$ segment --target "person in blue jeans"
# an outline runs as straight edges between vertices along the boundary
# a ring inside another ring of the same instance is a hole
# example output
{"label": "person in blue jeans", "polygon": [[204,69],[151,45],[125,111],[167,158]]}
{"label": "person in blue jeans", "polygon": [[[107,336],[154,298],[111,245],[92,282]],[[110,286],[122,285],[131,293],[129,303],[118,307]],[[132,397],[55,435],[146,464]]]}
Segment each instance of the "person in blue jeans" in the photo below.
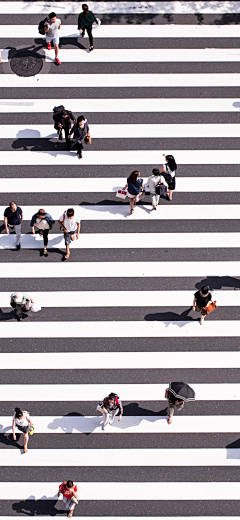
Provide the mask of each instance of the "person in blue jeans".
{"label": "person in blue jeans", "polygon": [[143,184],[143,179],[139,179],[140,173],[138,170],[134,170],[127,179],[127,182],[123,189],[128,189],[128,194],[130,206],[130,214],[132,215],[134,211],[134,204],[136,204],[142,197],[145,193],[145,188]]}

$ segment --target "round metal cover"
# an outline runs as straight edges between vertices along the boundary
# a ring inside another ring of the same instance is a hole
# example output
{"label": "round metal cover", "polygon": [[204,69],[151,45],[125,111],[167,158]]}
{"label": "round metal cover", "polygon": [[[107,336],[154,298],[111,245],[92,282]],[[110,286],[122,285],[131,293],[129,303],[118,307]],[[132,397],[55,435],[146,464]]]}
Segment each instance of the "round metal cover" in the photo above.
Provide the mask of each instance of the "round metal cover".
{"label": "round metal cover", "polygon": [[32,52],[26,51],[28,52],[21,52],[12,58],[10,64],[12,71],[16,74],[20,76],[28,77],[33,76],[37,74],[41,71],[43,64],[43,60],[41,56],[36,54]]}

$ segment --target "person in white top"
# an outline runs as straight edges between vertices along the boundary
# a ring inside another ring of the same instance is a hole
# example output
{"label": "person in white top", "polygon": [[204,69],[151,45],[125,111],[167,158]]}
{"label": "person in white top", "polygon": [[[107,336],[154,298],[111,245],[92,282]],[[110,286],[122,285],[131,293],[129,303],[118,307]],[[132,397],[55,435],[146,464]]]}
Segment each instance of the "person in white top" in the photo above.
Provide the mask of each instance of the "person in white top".
{"label": "person in white top", "polygon": [[74,240],[79,238],[81,221],[80,223],[80,217],[76,214],[75,213],[73,208],[69,208],[68,210],[61,215],[59,221],[58,221],[61,227],[61,228],[64,232],[65,246],[66,244],[67,253],[64,258],[65,260],[69,259],[70,255],[70,245],[71,241],[75,241]]}
{"label": "person in white top", "polygon": [[15,412],[13,416],[12,428],[13,432],[13,438],[15,442],[16,440],[15,427],[17,426],[18,429],[23,433],[24,439],[24,453],[27,453],[28,449],[27,447],[29,438],[29,431],[31,435],[32,435],[34,431],[34,426],[29,416],[29,412],[21,410],[20,408],[15,408]]}
{"label": "person in white top", "polygon": [[155,168],[152,170],[152,174],[149,178],[147,182],[147,185],[149,188],[152,200],[152,210],[156,210],[156,208],[159,202],[160,198],[160,194],[156,194],[156,187],[158,184],[162,184],[166,186],[167,186],[167,184],[165,180],[159,173],[159,169]]}
{"label": "person in white top", "polygon": [[[168,186],[168,195],[170,202],[172,199],[172,193],[175,189],[176,185],[176,180],[175,176],[177,168],[177,165],[173,156],[171,155],[167,155],[163,154],[166,160],[166,163],[162,167],[160,170],[160,174],[162,173],[167,182]],[[165,176],[166,174],[167,178]]]}

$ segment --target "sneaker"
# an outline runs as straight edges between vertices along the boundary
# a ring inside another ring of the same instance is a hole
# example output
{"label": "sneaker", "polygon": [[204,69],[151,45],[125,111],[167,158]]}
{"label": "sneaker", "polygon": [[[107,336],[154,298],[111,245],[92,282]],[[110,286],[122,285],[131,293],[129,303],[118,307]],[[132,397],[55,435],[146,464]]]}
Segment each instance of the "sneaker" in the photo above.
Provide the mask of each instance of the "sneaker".
{"label": "sneaker", "polygon": [[47,50],[51,50],[51,43],[49,43],[51,42],[47,43]]}
{"label": "sneaker", "polygon": [[22,318],[18,317],[17,316],[17,321],[22,321]]}
{"label": "sneaker", "polygon": [[109,420],[109,425],[112,425],[114,421],[114,418]]}
{"label": "sneaker", "polygon": [[58,66],[59,64],[60,66],[61,62],[58,58],[55,58],[55,62],[56,62]]}
{"label": "sneaker", "polygon": [[19,243],[16,247],[16,250],[19,251],[21,247]]}

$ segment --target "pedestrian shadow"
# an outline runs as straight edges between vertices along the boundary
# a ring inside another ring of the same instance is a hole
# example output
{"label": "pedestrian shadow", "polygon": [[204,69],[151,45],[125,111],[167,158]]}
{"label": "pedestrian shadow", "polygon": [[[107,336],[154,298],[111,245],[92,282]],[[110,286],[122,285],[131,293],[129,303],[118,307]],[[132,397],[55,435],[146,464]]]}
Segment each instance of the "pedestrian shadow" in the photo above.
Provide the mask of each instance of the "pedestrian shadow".
{"label": "pedestrian shadow", "polygon": [[240,460],[240,439],[237,439],[237,440],[227,445],[226,448],[227,455],[226,458],[232,460]]}
{"label": "pedestrian shadow", "polygon": [[[95,211],[96,213],[100,212],[103,213],[107,213],[111,215],[120,215],[125,218],[128,218],[130,215],[130,207],[129,203],[123,203],[113,200],[114,201],[109,200],[105,200],[99,202],[95,204],[83,202],[78,206],[84,206],[84,209],[89,210]],[[140,208],[149,214],[152,213],[151,209],[147,207],[143,204],[138,204],[133,208]],[[86,216],[86,220],[88,220],[87,215]],[[122,199],[117,199],[120,200]]]}
{"label": "pedestrian shadow", "polygon": [[196,283],[195,286],[197,289],[201,289],[201,287],[205,285],[208,286],[210,290],[216,290],[221,289],[225,287],[229,287],[235,289],[233,290],[240,289],[240,279],[229,276],[207,276],[206,278],[201,280],[201,281]]}
{"label": "pedestrian shadow", "polygon": [[15,310],[7,311],[8,312],[3,312],[1,308],[0,309],[0,321],[5,321],[12,320],[13,318],[17,319],[16,318]]}
{"label": "pedestrian shadow", "polygon": [[18,449],[22,447],[18,444],[19,439],[20,441],[21,433],[16,433],[16,441],[14,441],[12,433],[3,433],[4,431],[7,432],[10,430],[8,429],[12,430],[12,425],[9,427],[3,428],[2,424],[1,426],[0,424],[0,445],[11,446],[18,448]]}
{"label": "pedestrian shadow", "polygon": [[[171,311],[155,313],[153,314],[148,314],[143,318],[147,321],[160,321],[164,323],[165,323],[166,328],[167,327],[171,324],[181,327],[188,324],[190,320],[191,321],[197,321],[200,319],[193,318],[188,316],[189,312],[192,310],[192,306],[191,306],[180,314]],[[178,322],[182,322],[182,324],[180,323]]]}
{"label": "pedestrian shadow", "polygon": [[3,224],[1,225],[0,226],[0,235],[4,230],[5,232],[5,225]]}
{"label": "pedestrian shadow", "polygon": [[[64,434],[69,434],[77,432],[82,433],[86,435],[89,435],[94,432],[95,429],[99,427],[100,423],[98,420],[102,418],[97,416],[95,417],[86,417],[79,413],[75,412],[70,412],[64,416],[55,418],[51,423],[49,423],[47,427],[51,430],[56,430],[60,429]],[[79,421],[79,417],[80,418],[84,419]]]}
{"label": "pedestrian shadow", "polygon": [[[66,509],[58,509],[55,507],[58,502],[55,496],[52,498],[45,495],[41,498],[36,500],[34,496],[31,496],[27,499],[19,502],[12,505],[12,509],[15,513],[24,515],[29,516],[55,516],[61,514],[66,514]],[[62,507],[62,504],[59,506]]]}
{"label": "pedestrian shadow", "polygon": [[[141,407],[138,403],[134,402],[123,406],[124,417],[129,416],[129,417],[134,416],[134,419],[139,419],[141,422],[142,418],[141,416],[144,416],[144,418],[151,417],[155,417],[156,419],[162,416],[166,416],[166,407],[162,410],[155,412],[151,410]],[[152,419],[148,419],[151,420],[152,422]]]}

